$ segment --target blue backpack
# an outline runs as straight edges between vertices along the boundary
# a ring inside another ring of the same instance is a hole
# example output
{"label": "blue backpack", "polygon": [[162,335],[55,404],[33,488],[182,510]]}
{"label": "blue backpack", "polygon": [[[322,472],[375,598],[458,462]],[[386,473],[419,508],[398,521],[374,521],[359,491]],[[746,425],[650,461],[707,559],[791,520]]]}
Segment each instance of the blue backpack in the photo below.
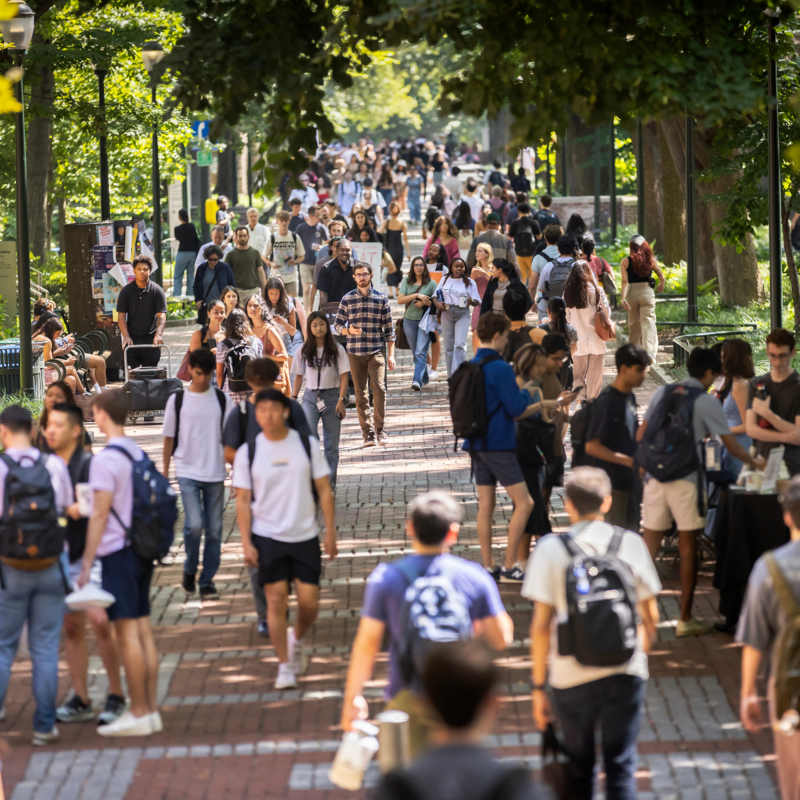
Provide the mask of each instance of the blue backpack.
{"label": "blue backpack", "polygon": [[139,557],[148,562],[162,559],[167,555],[174,540],[174,528],[178,515],[176,494],[166,477],[162,476],[150,458],[146,455],[140,460],[135,460],[131,454],[121,446],[109,445],[107,449],[112,449],[122,453],[132,462],[133,498],[132,522],[130,527],[126,527],[113,507],[111,511],[125,530],[127,541]]}

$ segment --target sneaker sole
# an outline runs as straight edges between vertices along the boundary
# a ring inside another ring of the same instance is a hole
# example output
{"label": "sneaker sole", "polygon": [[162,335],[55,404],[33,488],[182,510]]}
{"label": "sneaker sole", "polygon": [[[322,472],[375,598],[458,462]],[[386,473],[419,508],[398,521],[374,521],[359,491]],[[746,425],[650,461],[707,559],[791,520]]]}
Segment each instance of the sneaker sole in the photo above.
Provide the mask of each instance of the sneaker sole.
{"label": "sneaker sole", "polygon": [[76,723],[94,720],[96,717],[93,711],[91,712],[85,712],[79,715],[65,716],[60,716],[56,713],[56,719],[59,723],[66,724]]}
{"label": "sneaker sole", "polygon": [[519,578],[519,579],[501,575],[498,577],[497,581],[501,583],[520,584],[524,582],[524,578]]}
{"label": "sneaker sole", "polygon": [[283,684],[281,685],[275,684],[275,689],[280,691],[286,689],[294,689],[298,688],[298,683],[296,682]]}
{"label": "sneaker sole", "polygon": [[97,731],[99,735],[110,738],[123,737],[135,737],[148,736],[154,733],[152,727],[148,721],[147,730],[134,730],[130,728],[114,731],[109,731],[109,726],[101,726]]}
{"label": "sneaker sole", "polygon": [[48,740],[32,739],[32,746],[44,746],[53,745],[58,743],[58,738],[52,740]]}

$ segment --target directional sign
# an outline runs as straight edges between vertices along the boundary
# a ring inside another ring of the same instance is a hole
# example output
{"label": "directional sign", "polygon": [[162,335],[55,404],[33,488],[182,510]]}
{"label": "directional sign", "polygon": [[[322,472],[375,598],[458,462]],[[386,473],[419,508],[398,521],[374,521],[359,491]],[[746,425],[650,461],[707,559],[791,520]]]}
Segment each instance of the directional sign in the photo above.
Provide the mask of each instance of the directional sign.
{"label": "directional sign", "polygon": [[204,139],[208,138],[210,126],[210,120],[203,120],[201,121],[194,121],[192,124],[192,130],[194,138]]}
{"label": "directional sign", "polygon": [[210,167],[212,164],[213,151],[209,150],[200,150],[197,155],[197,165],[201,167]]}

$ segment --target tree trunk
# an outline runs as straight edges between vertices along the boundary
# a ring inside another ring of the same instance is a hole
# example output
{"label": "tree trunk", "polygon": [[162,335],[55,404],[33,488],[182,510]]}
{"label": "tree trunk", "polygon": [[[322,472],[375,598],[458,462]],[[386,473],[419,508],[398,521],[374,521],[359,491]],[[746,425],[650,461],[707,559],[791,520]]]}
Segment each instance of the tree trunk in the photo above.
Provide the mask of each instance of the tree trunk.
{"label": "tree trunk", "polygon": [[800,333],[800,283],[794,257],[793,248],[791,242],[791,235],[789,219],[791,213],[790,204],[786,202],[785,196],[782,200],[781,214],[782,232],[784,251],[787,261],[787,265],[790,281],[794,314],[794,328],[796,333]]}
{"label": "tree trunk", "polygon": [[[570,122],[568,153],[569,164],[568,168],[570,195],[575,196],[593,196],[595,191],[594,184],[594,169],[595,127],[586,125],[577,117],[573,115]],[[607,193],[608,188],[607,163],[607,155],[604,161],[601,150],[601,193]],[[605,135],[602,141],[606,141],[608,137]]]}
{"label": "tree trunk", "polygon": [[658,124],[653,120],[643,126],[644,132],[644,180],[646,213],[644,230],[640,230],[652,248],[661,256],[664,252],[664,215],[662,155]]}
{"label": "tree trunk", "polygon": [[671,154],[662,125],[658,124],[658,128],[661,156],[661,168],[663,195],[663,208],[662,213],[664,237],[662,249],[664,265],[670,266],[686,260],[687,254],[686,221],[685,216],[685,195],[682,188],[683,183],[675,168],[674,160]]}
{"label": "tree trunk", "polygon": [[[49,251],[50,243],[52,214],[48,212],[48,180],[50,176],[51,146],[51,121],[54,87],[54,74],[47,66],[40,66],[28,74],[33,77],[30,81],[30,101],[27,111],[29,121],[27,135],[27,166],[30,244],[34,257],[41,260]],[[33,38],[34,43],[43,43],[41,35],[37,33]]]}

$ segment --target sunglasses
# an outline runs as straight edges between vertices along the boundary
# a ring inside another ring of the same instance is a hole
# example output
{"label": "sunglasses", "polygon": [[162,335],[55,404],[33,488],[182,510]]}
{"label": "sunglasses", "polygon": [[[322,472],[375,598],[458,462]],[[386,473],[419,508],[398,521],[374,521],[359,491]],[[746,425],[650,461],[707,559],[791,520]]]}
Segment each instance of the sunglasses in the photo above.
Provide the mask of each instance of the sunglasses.
{"label": "sunglasses", "polygon": [[207,261],[210,263],[214,262],[215,263],[219,261],[219,258],[215,257],[207,259]]}

